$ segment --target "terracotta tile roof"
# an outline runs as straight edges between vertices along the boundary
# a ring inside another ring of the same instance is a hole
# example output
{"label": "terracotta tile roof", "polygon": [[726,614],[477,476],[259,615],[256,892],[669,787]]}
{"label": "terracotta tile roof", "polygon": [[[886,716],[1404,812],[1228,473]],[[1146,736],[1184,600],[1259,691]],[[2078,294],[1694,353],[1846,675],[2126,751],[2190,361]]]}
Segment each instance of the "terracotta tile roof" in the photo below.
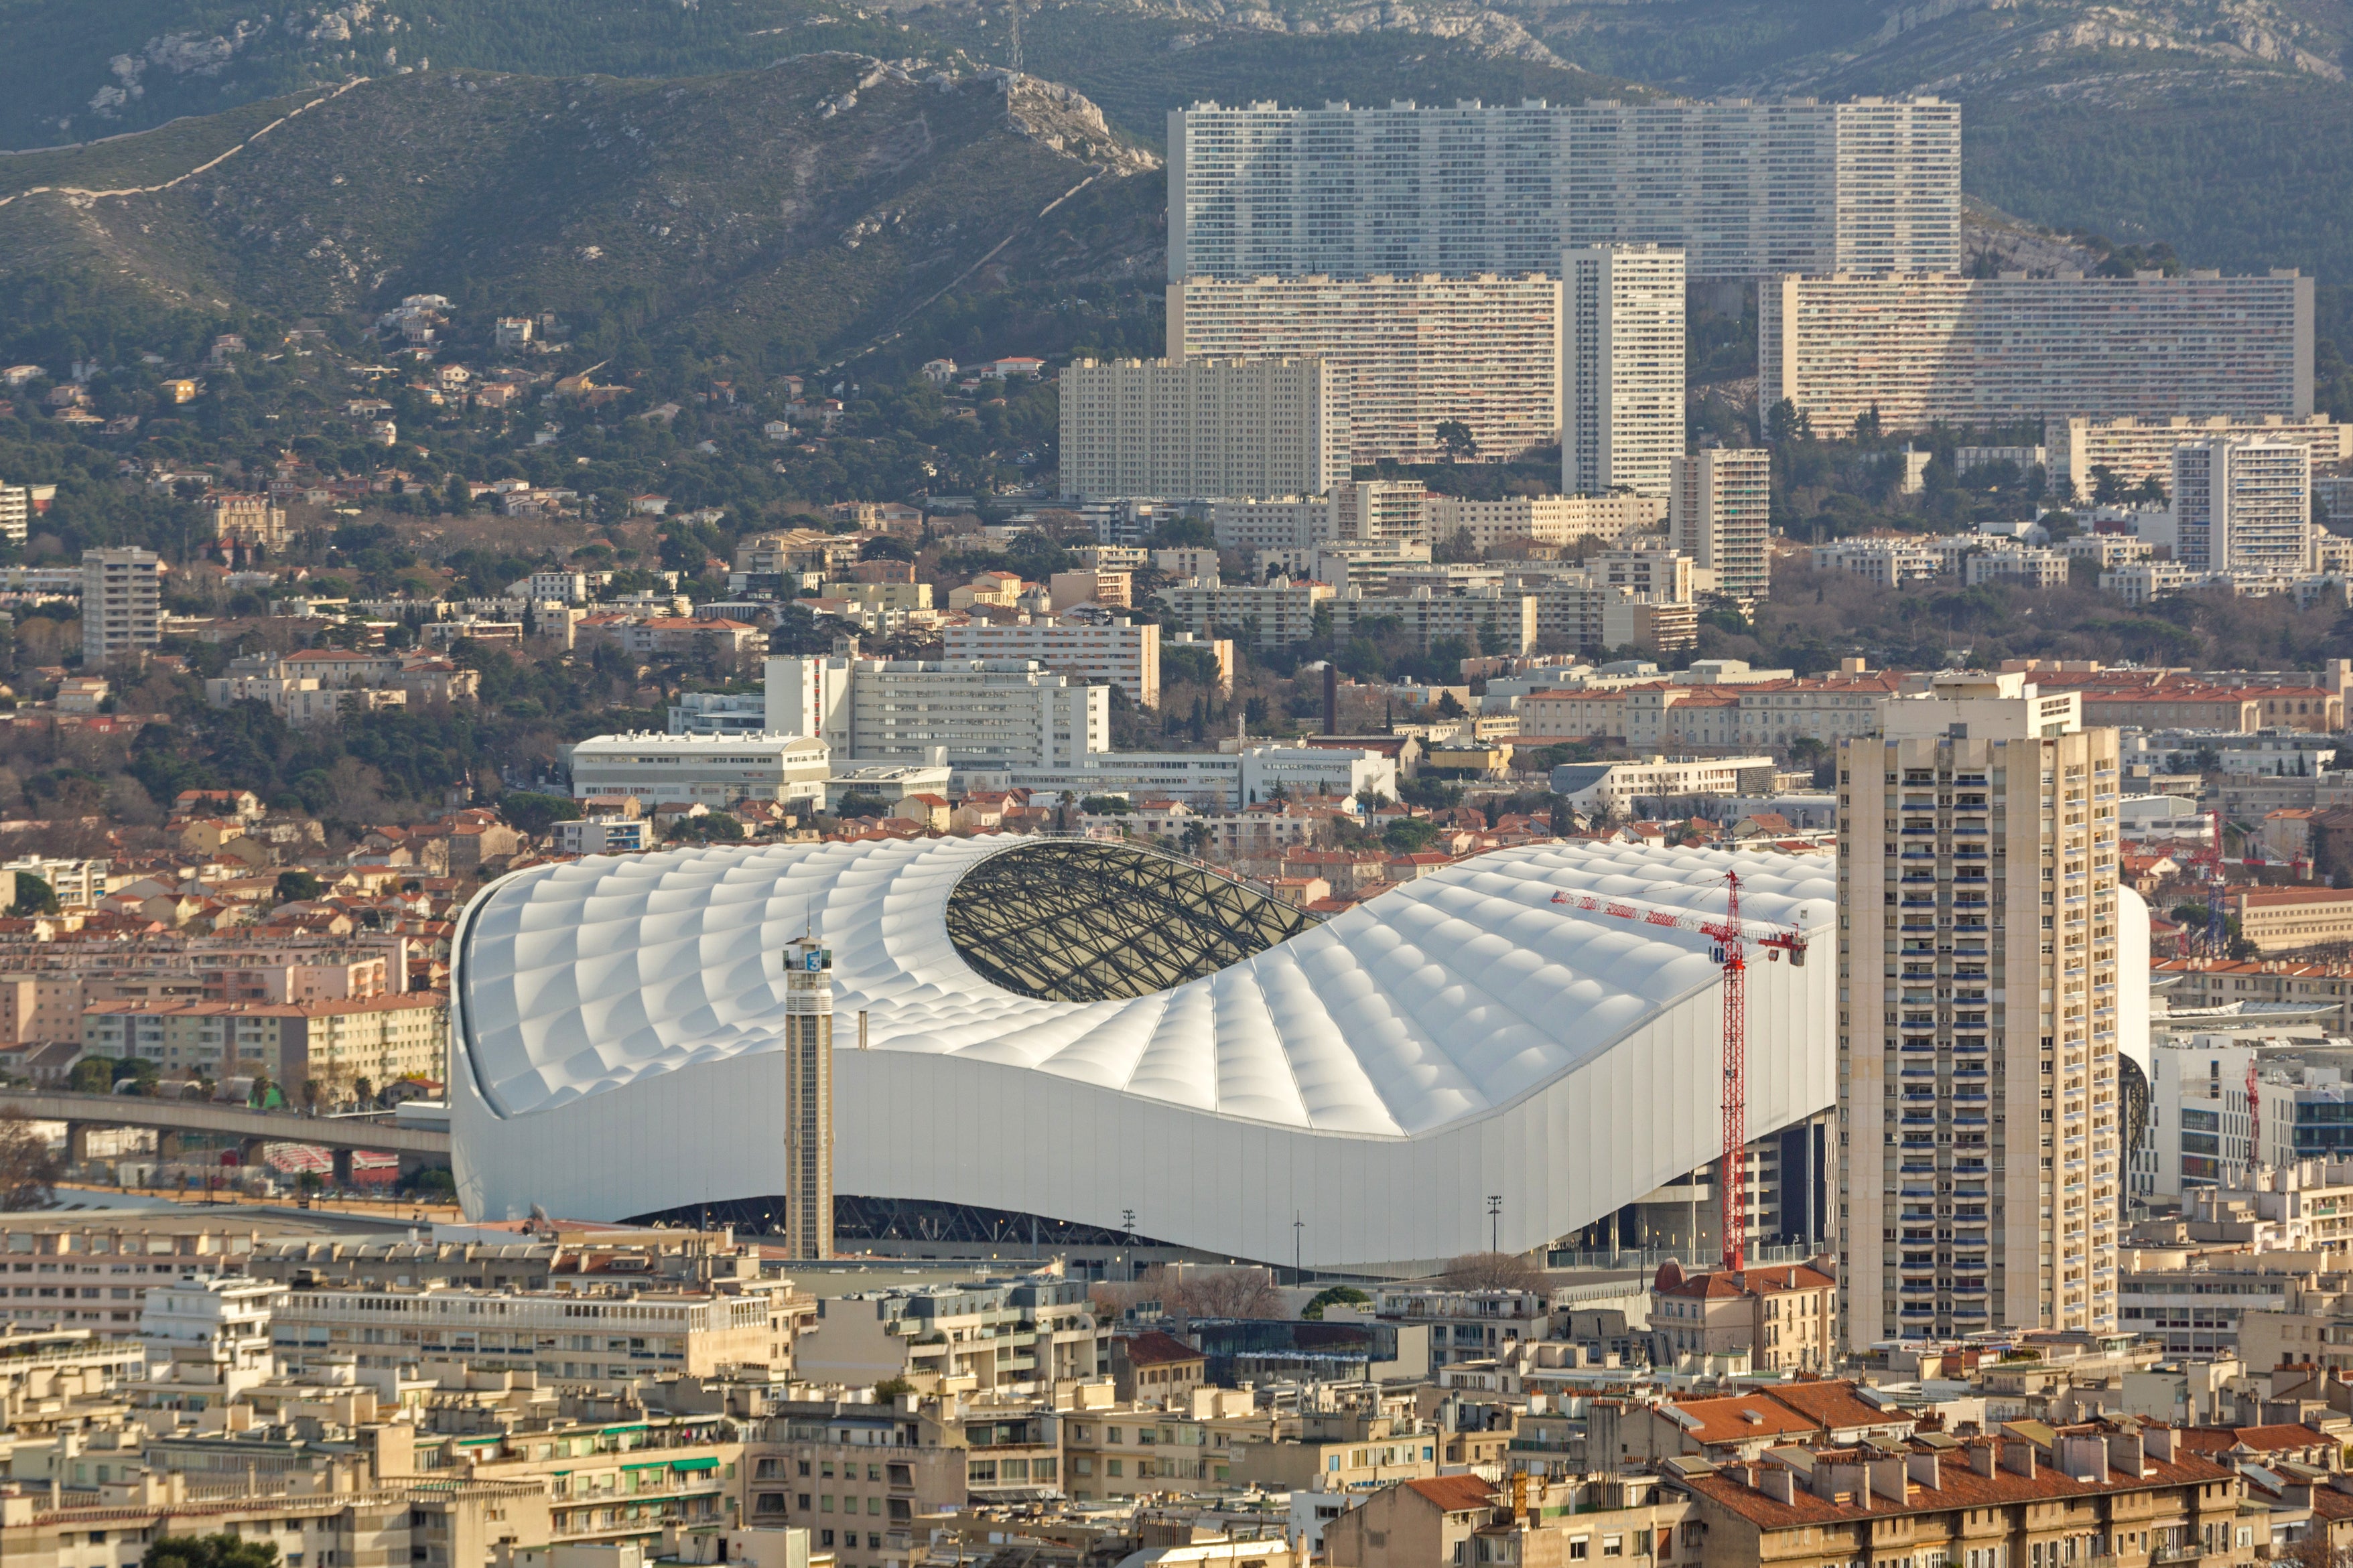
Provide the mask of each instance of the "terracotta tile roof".
{"label": "terracotta tile roof", "polygon": [[1472,1474],[1409,1480],[1402,1484],[1441,1510],[1449,1512],[1484,1510],[1494,1506],[1494,1491],[1490,1483]]}
{"label": "terracotta tile roof", "polygon": [[1137,1334],[1126,1340],[1126,1354],[1131,1363],[1137,1365],[1157,1365],[1205,1361],[1203,1353],[1166,1332],[1155,1330]]}
{"label": "terracotta tile roof", "polygon": [[1686,1434],[1695,1442],[1705,1445],[1747,1442],[1765,1437],[1806,1436],[1819,1430],[1820,1424],[1763,1394],[1677,1402],[1670,1407],[1687,1418]]}
{"label": "terracotta tile roof", "polygon": [[1678,1485],[1765,1529],[1845,1523],[1873,1516],[1886,1518],[1906,1512],[1945,1512],[1958,1509],[1998,1507],[2231,1480],[2234,1471],[2202,1459],[2184,1457],[2170,1463],[2148,1458],[2140,1478],[2114,1475],[2106,1481],[2083,1482],[2039,1461],[2033,1479],[1997,1468],[1993,1476],[1978,1475],[1962,1450],[1941,1453],[1936,1489],[1909,1484],[1904,1505],[1883,1497],[1841,1503],[1799,1490],[1788,1504],[1746,1485],[1740,1469],[1684,1478]]}
{"label": "terracotta tile roof", "polygon": [[2221,1453],[2239,1447],[2259,1451],[2292,1450],[2333,1444],[2333,1440],[2313,1428],[2299,1425],[2271,1425],[2242,1427],[2193,1427],[2181,1430],[2180,1440],[2190,1451],[2206,1454]]}

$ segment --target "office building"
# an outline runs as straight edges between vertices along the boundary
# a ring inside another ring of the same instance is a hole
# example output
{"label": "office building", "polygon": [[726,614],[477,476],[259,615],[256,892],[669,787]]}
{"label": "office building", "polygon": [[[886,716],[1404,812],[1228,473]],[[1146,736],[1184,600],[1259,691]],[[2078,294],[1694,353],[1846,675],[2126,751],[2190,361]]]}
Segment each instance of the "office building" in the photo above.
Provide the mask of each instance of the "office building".
{"label": "office building", "polygon": [[1027,625],[991,625],[978,622],[943,629],[944,653],[947,660],[1009,660],[1037,663],[1056,673],[1076,680],[1105,683],[1119,688],[1134,706],[1156,710],[1160,704],[1161,627],[1154,621],[1093,624],[1042,622]]}
{"label": "office building", "polygon": [[1230,360],[1321,360],[1346,390],[1353,462],[1435,463],[1451,455],[1438,436],[1440,423],[1461,422],[1485,460],[1510,459],[1558,440],[1562,317],[1560,283],[1546,274],[1480,274],[1455,279],[1428,273],[1345,279],[1323,276],[1187,279],[1167,286],[1167,357]]}
{"label": "office building", "polygon": [[2147,970],[2139,900],[2117,882],[2118,741],[2115,730],[2084,730],[2079,691],[2039,692],[2024,673],[1938,675],[1927,693],[1890,698],[1881,707],[1883,736],[1840,742],[1839,1049],[1841,1319],[1851,1352],[1899,1336],[1947,1338],[1989,1328],[2111,1333],[2117,1328],[2116,1229],[2125,1173],[2118,1085],[2120,1030],[2145,1032],[2147,1000],[2120,994],[2119,978]]}
{"label": "office building", "polygon": [[769,731],[822,740],[832,757],[842,762],[1048,767],[1071,765],[1109,746],[1109,688],[1078,684],[1028,659],[950,659],[937,662],[811,656],[769,658],[765,663]]}
{"label": "office building", "polygon": [[1843,434],[1874,407],[1884,430],[1921,429],[1940,421],[1965,426],[2059,416],[2306,417],[2313,412],[2314,282],[2292,270],[2263,276],[2142,273],[2134,277],[1775,277],[1759,285],[1759,406],[1788,400],[1823,434]]}
{"label": "office building", "polygon": [[786,1084],[784,1106],[786,1156],[786,1256],[794,1260],[826,1259],[833,1253],[832,953],[812,935],[786,944],[785,1046]]}
{"label": "office building", "polygon": [[747,800],[785,802],[821,800],[834,755],[821,741],[795,733],[646,732],[594,736],[573,746],[570,763],[575,797],[629,796],[648,805],[680,804],[719,809]]}
{"label": "office building", "polygon": [[2173,453],[2171,483],[2176,562],[2192,570],[2274,572],[2293,575],[2312,569],[2314,543],[2310,498],[2310,447],[2299,442],[2214,437],[2178,447]]}
{"label": "office building", "polygon": [[1679,249],[1645,244],[1573,247],[1563,256],[1564,351],[1562,489],[1570,494],[1600,494],[1620,489],[1663,500],[1672,487],[1672,464],[1684,447],[1684,256]]}
{"label": "office building", "polygon": [[1616,103],[1288,108],[1201,104],[1168,115],[1169,278],[1553,271],[1567,247],[1650,241],[1683,247],[1694,278],[1738,280],[1788,270],[1813,274],[1942,272],[1959,268],[1960,119],[1958,105],[1926,98],[1848,101]]}
{"label": "office building", "polygon": [[1060,481],[1063,495],[1079,498],[1248,496],[1322,491],[1349,477],[1350,445],[1347,379],[1320,361],[1124,360],[1106,363],[1082,358],[1060,374]]}
{"label": "office building", "polygon": [[2353,459],[2353,426],[2316,413],[2305,418],[2212,416],[2160,418],[2054,416],[2044,421],[2049,482],[2055,492],[2071,484],[2077,497],[2089,502],[2105,473],[2128,492],[2150,479],[2170,486],[2174,450],[2180,446],[2214,439],[2299,442],[2310,447],[2315,467]]}
{"label": "office building", "polygon": [[1432,542],[1451,542],[1465,535],[1482,552],[1520,541],[1544,546],[1563,546],[1585,538],[1616,545],[1630,532],[1656,527],[1668,512],[1661,498],[1621,491],[1599,495],[1521,496],[1488,500],[1434,495],[1426,503],[1428,534]]}
{"label": "office building", "polygon": [[1712,574],[1714,592],[1747,605],[1768,597],[1771,489],[1769,448],[1713,447],[1674,458],[1668,536],[1677,551],[1689,555],[1697,570]]}
{"label": "office building", "polygon": [[84,668],[94,672],[116,658],[154,648],[160,641],[161,586],[164,565],[155,552],[134,547],[86,550],[83,557],[81,610]]}

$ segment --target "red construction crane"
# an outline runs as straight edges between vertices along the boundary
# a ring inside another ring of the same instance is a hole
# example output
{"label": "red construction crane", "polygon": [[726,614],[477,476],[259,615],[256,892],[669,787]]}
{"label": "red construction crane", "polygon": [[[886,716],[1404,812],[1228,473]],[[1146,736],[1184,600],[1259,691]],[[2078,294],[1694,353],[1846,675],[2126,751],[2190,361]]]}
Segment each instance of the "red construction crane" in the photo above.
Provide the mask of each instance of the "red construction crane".
{"label": "red construction crane", "polygon": [[1598,895],[1556,892],[1552,903],[1649,925],[1703,933],[1717,943],[1711,956],[1722,965],[1724,1006],[1722,1201],[1723,1268],[1736,1272],[1744,1268],[1746,1249],[1745,1015],[1746,949],[1753,943],[1776,963],[1786,950],[1793,964],[1802,963],[1808,941],[1800,926],[1780,927],[1742,921],[1739,914],[1739,879],[1736,872],[1726,872],[1726,910],[1722,917]]}

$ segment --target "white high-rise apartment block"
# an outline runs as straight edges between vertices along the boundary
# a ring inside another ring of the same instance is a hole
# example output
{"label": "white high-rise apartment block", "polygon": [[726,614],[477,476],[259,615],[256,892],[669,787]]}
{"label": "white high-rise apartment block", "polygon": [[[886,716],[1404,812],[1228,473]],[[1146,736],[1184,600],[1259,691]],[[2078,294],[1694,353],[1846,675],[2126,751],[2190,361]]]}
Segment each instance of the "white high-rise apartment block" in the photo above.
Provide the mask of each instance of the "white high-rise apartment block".
{"label": "white high-rise apartment block", "polygon": [[1506,497],[1491,500],[1432,495],[1427,503],[1429,536],[1433,542],[1447,542],[1465,533],[1480,551],[1491,550],[1509,541],[1525,540],[1542,545],[1563,545],[1588,536],[1614,545],[1630,532],[1654,528],[1668,511],[1660,499],[1627,492],[1597,495],[1530,497]]}
{"label": "white high-rise apartment block", "polygon": [[1346,382],[1318,361],[1276,360],[1252,363],[1079,360],[1061,374],[1060,472],[1063,495],[1097,498],[1132,496],[1197,498],[1320,491],[1349,476],[1350,447]]}
{"label": "white high-rise apartment block", "polygon": [[1511,458],[1559,439],[1562,347],[1561,283],[1544,275],[1448,277],[1429,274],[1344,279],[1317,276],[1226,280],[1200,276],[1168,285],[1167,357],[1230,360],[1305,359],[1324,361],[1346,388],[1354,462],[1435,463],[1448,455],[1438,438],[1438,426],[1452,420],[1466,424],[1483,458]]}
{"label": "white high-rise apartment block", "polygon": [[1788,271],[1820,274],[1944,272],[1959,268],[1959,106],[1928,98],[1850,101],[1689,102],[1354,107],[1198,106],[1169,113],[1169,278],[1552,272],[1567,247],[1651,241],[1684,247],[1694,279],[1745,279]]}
{"label": "white high-rise apartment block", "polygon": [[1690,554],[1697,567],[1714,573],[1715,592],[1746,602],[1762,601],[1769,595],[1770,449],[1713,447],[1675,458],[1668,535],[1678,550]]}
{"label": "white high-rise apartment block", "polygon": [[770,657],[766,661],[767,723],[775,733],[815,736],[825,741],[837,765],[945,763],[999,768],[1082,766],[1085,758],[1110,749],[1110,688],[1074,684],[1029,659],[922,661],[818,657]]}
{"label": "white high-rise apartment block", "polygon": [[1840,1315],[1851,1350],[1901,1336],[1948,1338],[1990,1328],[2113,1332],[2118,1323],[2116,1235],[2123,1181],[2119,1072],[2118,738],[2114,729],[2082,729],[2080,692],[2042,693],[2021,674],[1939,674],[1929,692],[1881,704],[1881,735],[1840,741],[1839,950]]}
{"label": "white high-rise apartment block", "polygon": [[1759,407],[1788,400],[1823,434],[1841,434],[1874,407],[1885,430],[1920,429],[1939,421],[1964,426],[2065,415],[2166,416],[2178,415],[2308,416],[2313,407],[2314,279],[2291,271],[2231,278],[2210,272],[2110,278],[1778,277],[1759,285]]}
{"label": "white high-rise apartment block", "polygon": [[2100,478],[2093,470],[2104,468],[2129,491],[2151,478],[2170,486],[2174,450],[2182,445],[2215,439],[2301,442],[2310,447],[2315,464],[2353,460],[2353,426],[2317,413],[2299,419],[2273,416],[2251,417],[2093,418],[2084,416],[2045,419],[2045,463],[2052,489],[2067,481],[2088,502]]}
{"label": "white high-rise apartment block", "polygon": [[30,487],[0,483],[0,539],[13,544],[24,544],[29,537],[29,524],[32,513]]}
{"label": "white high-rise apartment block", "polygon": [[137,547],[86,550],[83,559],[81,616],[84,666],[94,672],[117,656],[155,647],[160,642],[161,587],[164,565],[158,554]]}
{"label": "white high-rise apartment block", "polygon": [[2181,446],[2174,451],[2171,486],[2176,561],[2189,568],[2217,571],[2268,571],[2295,575],[2313,569],[2314,540],[2311,521],[2310,447],[2299,442],[2217,438]]}
{"label": "white high-rise apartment block", "polygon": [[1672,462],[1683,452],[1685,357],[1684,258],[1681,249],[1643,244],[1576,247],[1565,251],[1562,263],[1565,321],[1562,460],[1562,489],[1568,493],[1599,494],[1621,489],[1647,497],[1666,498],[1672,486]]}
{"label": "white high-rise apartment block", "polygon": [[1039,622],[1027,625],[995,625],[980,622],[942,628],[943,654],[950,661],[975,659],[1034,661],[1060,675],[1119,686],[1136,706],[1156,710],[1160,705],[1161,626],[1149,621],[1102,624]]}

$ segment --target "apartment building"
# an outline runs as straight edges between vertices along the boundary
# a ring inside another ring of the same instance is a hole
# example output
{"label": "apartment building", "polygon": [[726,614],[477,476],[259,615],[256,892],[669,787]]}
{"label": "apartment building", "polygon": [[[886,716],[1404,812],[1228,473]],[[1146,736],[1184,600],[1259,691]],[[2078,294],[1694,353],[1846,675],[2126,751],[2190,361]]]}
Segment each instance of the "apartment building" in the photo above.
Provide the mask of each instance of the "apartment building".
{"label": "apartment building", "polygon": [[766,728],[771,733],[822,741],[833,758],[879,764],[930,763],[940,753],[957,765],[999,767],[1066,767],[1109,748],[1109,687],[1083,685],[1029,658],[964,658],[927,661],[811,656],[768,658],[765,667]]}
{"label": "apartment building", "polygon": [[153,552],[132,548],[86,550],[82,563],[81,617],[84,667],[89,671],[98,671],[115,657],[154,648],[160,642],[162,578],[166,567]]}
{"label": "apartment building", "polygon": [[1313,637],[1316,610],[1335,601],[1335,590],[1328,584],[1278,576],[1263,584],[1225,584],[1216,578],[1175,584],[1161,590],[1157,596],[1197,637],[1209,637],[1230,630],[1257,647],[1282,647]]}
{"label": "apartment building", "polygon": [[1815,571],[1857,575],[1891,590],[1910,583],[1933,581],[1944,569],[1944,557],[1935,550],[1901,539],[1861,538],[1810,547],[1810,563]]}
{"label": "apartment building", "polygon": [[647,804],[702,805],[715,809],[750,799],[782,803],[822,801],[834,754],[823,742],[798,733],[658,732],[648,731],[591,737],[574,745],[569,762],[575,798],[628,796]]}
{"label": "apartment building", "polygon": [[[1368,479],[1336,483],[1327,494],[1218,498],[1211,502],[1209,519],[1219,549],[1240,552],[1262,563],[1276,563],[1295,573],[1303,570],[1324,546],[1377,547],[1403,552],[1418,551],[1424,561],[1432,528],[1430,509],[1445,504],[1446,498],[1428,495],[1418,481]],[[1176,572],[1177,576],[1207,574]]]}
{"label": "apartment building", "polygon": [[1321,492],[1348,478],[1351,447],[1348,379],[1321,361],[1280,359],[1239,362],[1205,359],[1099,362],[1082,358],[1060,374],[1060,480],[1063,495],[1079,498],[1266,496]]}
{"label": "apartment building", "polygon": [[1788,400],[1821,431],[1842,433],[1873,408],[1887,430],[1915,430],[1940,422],[1967,426],[2065,415],[2158,418],[2226,412],[2240,417],[2309,417],[2313,407],[2313,279],[2290,270],[2263,276],[2226,277],[2211,272],[2112,278],[1778,276],[1759,285],[1759,405]]}
{"label": "apartment building", "polygon": [[[1662,802],[1706,795],[1729,796],[1761,795],[1769,792],[1778,764],[1769,754],[1744,756],[1705,757],[1654,755],[1644,759],[1605,763],[1560,764],[1552,770],[1549,787],[1578,809],[1599,814],[1627,815],[1640,800]],[[1536,721],[1542,728],[1523,727],[1525,733],[1571,735],[1595,731],[1550,729],[1551,724],[1564,721],[1544,714]]]}
{"label": "apartment building", "polygon": [[1767,599],[1770,587],[1769,545],[1771,500],[1770,452],[1767,448],[1708,447],[1691,455],[1677,454],[1672,460],[1668,536],[1676,550],[1690,556],[1697,569],[1713,574],[1714,592],[1746,605]]}
{"label": "apartment building", "polygon": [[1109,1372],[1109,1329],[1096,1322],[1084,1282],[1044,1275],[1013,1280],[886,1289],[819,1301],[818,1331],[796,1363],[796,1373],[813,1382],[839,1382],[849,1386],[922,1373],[975,1380],[969,1386],[982,1394],[1032,1394],[1062,1380],[1091,1378]]}
{"label": "apartment building", "polygon": [[380,1089],[404,1079],[447,1082],[448,998],[444,993],[418,991],[354,998],[286,1003],[161,1000],[91,1001],[84,1005],[80,1038],[85,1055],[118,1059],[144,1058],[165,1073],[219,1079],[263,1073],[282,1085],[298,1086],[315,1080],[346,1093],[363,1078]]}
{"label": "apartment building", "polygon": [[211,1228],[200,1219],[177,1214],[146,1214],[130,1221],[61,1220],[38,1215],[9,1215],[0,1237],[6,1256],[0,1258],[0,1308],[7,1329],[16,1331],[37,1325],[80,1328],[115,1337],[134,1335],[148,1290],[157,1286],[236,1275],[254,1245],[252,1226]]}
{"label": "apartment building", "polygon": [[[831,1553],[841,1568],[906,1568],[929,1546],[929,1527],[917,1521],[965,1507],[974,1497],[968,1471],[997,1435],[994,1422],[984,1427],[979,1447],[968,1447],[967,1433],[977,1425],[960,1422],[933,1402],[928,1408],[910,1395],[891,1401],[797,1399],[782,1403],[751,1436],[743,1459],[746,1469],[744,1522],[756,1527],[806,1529],[812,1546]],[[1050,1458],[1044,1474],[1030,1476],[1038,1461],[1024,1455],[1020,1485],[1057,1485],[1060,1467]],[[991,1455],[990,1480],[1007,1466]]]}
{"label": "apartment building", "polygon": [[2293,575],[2313,569],[2315,531],[2311,519],[2310,447],[2301,442],[2211,437],[2179,446],[2172,454],[2171,482],[2176,561],[2191,570],[2269,571]]}
{"label": "apartment building", "polygon": [[1157,710],[1160,704],[1160,629],[1156,622],[1087,624],[1044,622],[1026,626],[975,624],[944,628],[944,654],[948,660],[1009,660],[1034,663],[1071,679],[1116,686],[1138,707]]}
{"label": "apartment building", "polygon": [[1234,1458],[1240,1444],[1271,1437],[1278,1422],[1272,1412],[1257,1412],[1249,1390],[1197,1388],[1166,1399],[1094,1403],[1092,1389],[1081,1390],[1081,1403],[1065,1413],[1060,1423],[1066,1491],[1080,1500],[1115,1500],[1160,1492],[1219,1490],[1231,1482]]}
{"label": "apartment building", "polygon": [[1569,247],[1562,258],[1563,300],[1562,489],[1568,494],[1603,494],[1617,489],[1663,500],[1673,490],[1675,465],[1684,447],[1684,258],[1682,250],[1649,243]]}
{"label": "apartment building", "polygon": [[1922,98],[1715,102],[1457,104],[1303,108],[1202,103],[1168,114],[1169,278],[1553,271],[1567,247],[1651,241],[1683,248],[1694,278],[1737,280],[1786,271],[1817,274],[1946,272],[1959,268],[1960,116],[1957,104]]}
{"label": "apartment building", "polygon": [[2113,1332],[2117,1321],[2116,1230],[2123,1181],[2118,1073],[2117,738],[2112,730],[2084,730],[2078,692],[2039,692],[2023,673],[1937,675],[1926,694],[1889,699],[1882,708],[1883,739],[1851,739],[1839,745],[1841,1016],[1839,1039],[1841,1323],[1850,1351],[1897,1336],[1949,1336],[1993,1327]]}
{"label": "apartment building", "polygon": [[1437,433],[1440,423],[1461,421],[1485,459],[1510,459],[1560,439],[1563,353],[1562,284],[1549,275],[1480,273],[1459,278],[1381,273],[1353,279],[1321,275],[1239,278],[1191,277],[1167,285],[1167,359],[1320,360],[1347,392],[1352,462],[1435,463],[1451,455]]}
{"label": "apartment building", "polygon": [[1345,640],[1366,622],[1395,621],[1413,646],[1425,649],[1444,637],[1474,644],[1481,653],[1518,656],[1533,651],[1538,637],[1538,596],[1493,587],[1446,593],[1421,586],[1402,596],[1372,597],[1355,588],[1328,601],[1334,635]]}
{"label": "apartment building", "polygon": [[395,1563],[482,1563],[546,1554],[554,1527],[545,1487],[437,1478],[371,1477],[344,1462],[324,1484],[305,1489],[289,1476],[246,1488],[244,1495],[218,1496],[213,1488],[191,1489],[185,1475],[150,1470],[96,1499],[57,1504],[28,1490],[0,1500],[0,1553],[14,1563],[98,1568],[136,1568],[164,1539],[205,1536],[239,1540],[247,1551],[264,1550],[291,1568],[304,1563],[383,1568]]}
{"label": "apartment building", "polygon": [[2260,953],[2266,955],[2353,941],[2353,890],[2310,886],[2235,889],[2226,895],[2230,910],[2239,922],[2239,934]]}
{"label": "apartment building", "polygon": [[1780,1264],[1683,1274],[1674,1264],[1662,1268],[1651,1292],[1650,1321],[1659,1352],[1664,1358],[1704,1360],[1717,1356],[1742,1355],[1760,1373],[1823,1373],[1838,1363],[1839,1343],[1836,1329],[1836,1279],[1807,1264]]}
{"label": "apartment building", "polygon": [[2353,423],[2337,422],[2320,413],[2299,418],[2273,415],[2256,417],[2176,416],[2165,418],[2052,416],[2044,421],[2046,464],[2051,486],[2063,495],[2065,484],[2088,500],[2103,468],[2128,491],[2151,479],[2170,484],[2174,452],[2179,447],[2205,441],[2293,441],[2309,447],[2315,466],[2353,460]]}
{"label": "apartment building", "polygon": [[605,1293],[564,1291],[531,1293],[431,1286],[335,1288],[297,1283],[272,1310],[271,1348],[289,1372],[301,1373],[352,1360],[363,1369],[396,1369],[433,1360],[458,1360],[477,1373],[523,1372],[609,1393],[657,1380],[781,1373],[789,1364],[794,1324],[790,1300],[782,1292],[719,1293],[608,1288]]}
{"label": "apartment building", "polygon": [[1429,537],[1434,542],[1451,542],[1464,536],[1482,553],[1511,542],[1525,542],[1539,545],[1562,546],[1588,537],[1615,546],[1630,533],[1655,528],[1667,513],[1659,498],[1625,491],[1600,495],[1520,496],[1490,500],[1432,495],[1427,504]]}

